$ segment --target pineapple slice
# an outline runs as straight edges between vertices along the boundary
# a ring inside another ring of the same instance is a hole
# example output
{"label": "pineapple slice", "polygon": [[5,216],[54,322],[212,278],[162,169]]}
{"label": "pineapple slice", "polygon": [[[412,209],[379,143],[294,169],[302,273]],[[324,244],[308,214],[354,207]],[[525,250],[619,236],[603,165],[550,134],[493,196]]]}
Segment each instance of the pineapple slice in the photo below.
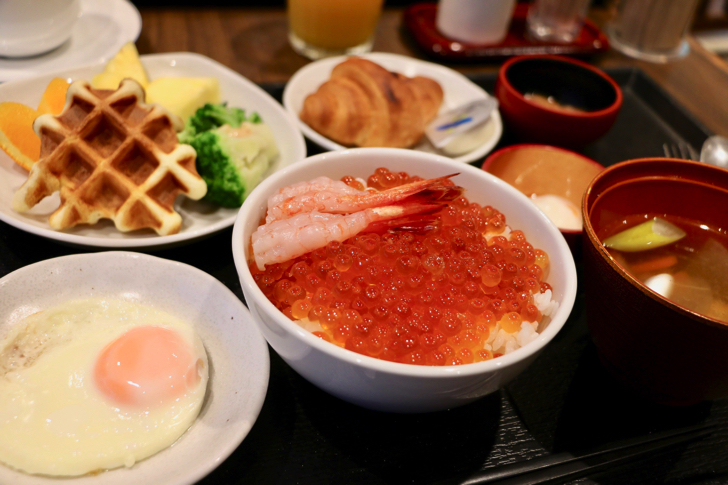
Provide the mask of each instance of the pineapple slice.
{"label": "pineapple slice", "polygon": [[117,54],[107,63],[103,72],[94,76],[91,83],[94,88],[99,89],[109,89],[116,90],[123,78],[130,78],[136,80],[146,90],[150,82],[140,60],[139,55],[134,43],[130,42],[123,46]]}
{"label": "pineapple slice", "polygon": [[146,99],[148,103],[156,103],[160,104],[185,121],[195,113],[197,109],[207,103],[220,103],[220,88],[218,78],[199,78],[165,77],[156,79],[150,83],[146,91]]}

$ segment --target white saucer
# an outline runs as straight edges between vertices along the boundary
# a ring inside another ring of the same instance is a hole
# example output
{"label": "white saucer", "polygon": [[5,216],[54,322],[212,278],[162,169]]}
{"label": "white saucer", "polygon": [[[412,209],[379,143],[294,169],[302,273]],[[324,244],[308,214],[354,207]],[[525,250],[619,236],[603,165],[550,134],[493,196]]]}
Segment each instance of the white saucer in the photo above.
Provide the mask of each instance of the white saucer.
{"label": "white saucer", "polygon": [[137,39],[141,30],[141,16],[137,9],[127,0],[81,0],[81,16],[74,27],[71,38],[58,48],[38,56],[19,59],[0,57],[0,82],[14,80],[38,75],[43,73],[67,69],[75,66],[107,61],[126,43]]}
{"label": "white saucer", "polygon": [[[400,55],[387,53],[369,53],[359,56],[378,64],[391,71],[400,73],[409,77],[426,76],[438,82],[445,92],[440,114],[470,102],[491,97],[487,92],[458,72],[440,65]],[[302,109],[305,98],[316,91],[321,84],[328,80],[334,67],[347,58],[343,56],[324,59],[310,63],[296,72],[287,84],[283,94],[283,103],[286,108],[296,119],[305,136],[323,148],[335,151],[347,148],[318,133],[297,117]],[[485,130],[487,134],[483,143],[471,151],[459,156],[450,156],[434,147],[425,138],[411,149],[446,156],[457,162],[469,163],[478,160],[491,151],[501,137],[503,128],[500,115],[496,110],[486,123]]]}

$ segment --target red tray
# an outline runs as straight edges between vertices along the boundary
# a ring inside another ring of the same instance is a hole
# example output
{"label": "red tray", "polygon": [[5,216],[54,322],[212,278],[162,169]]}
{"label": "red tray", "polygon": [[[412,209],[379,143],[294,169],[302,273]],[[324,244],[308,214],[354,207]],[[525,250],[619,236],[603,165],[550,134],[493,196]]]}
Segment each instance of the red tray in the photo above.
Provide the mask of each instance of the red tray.
{"label": "red tray", "polygon": [[526,37],[526,17],[529,5],[525,3],[518,3],[506,38],[500,44],[475,44],[456,41],[448,38],[438,31],[435,24],[437,9],[437,3],[420,3],[408,7],[404,14],[404,22],[419,46],[429,55],[438,59],[451,61],[486,60],[518,55],[557,54],[561,55],[586,56],[608,50],[609,46],[607,38],[593,22],[586,20],[581,32],[572,44],[547,43],[532,40]]}

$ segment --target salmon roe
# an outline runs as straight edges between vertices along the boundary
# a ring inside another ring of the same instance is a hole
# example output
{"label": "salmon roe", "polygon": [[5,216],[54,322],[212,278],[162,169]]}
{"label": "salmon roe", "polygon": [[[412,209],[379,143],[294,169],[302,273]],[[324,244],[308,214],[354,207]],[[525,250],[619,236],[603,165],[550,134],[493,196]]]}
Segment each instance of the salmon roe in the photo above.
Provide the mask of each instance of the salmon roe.
{"label": "salmon roe", "polygon": [[[267,298],[290,319],[314,321],[321,327],[312,334],[336,345],[364,355],[395,362],[433,366],[466,364],[495,358],[503,354],[485,349],[484,344],[497,325],[508,334],[518,332],[522,321],[539,322],[542,316],[534,303],[533,295],[551,288],[544,280],[548,270],[548,254],[530,245],[522,231],[514,230],[505,238],[506,221],[504,215],[491,206],[482,207],[461,196],[434,214],[439,224],[428,224],[425,229],[396,229],[383,232],[364,232],[343,242],[331,242],[326,246],[284,263],[268,265],[262,272],[253,261],[249,266],[254,279]],[[421,179],[402,172],[392,172],[380,167],[367,180],[368,187],[383,190]],[[342,181],[358,189],[364,188],[354,177],[345,176]]]}

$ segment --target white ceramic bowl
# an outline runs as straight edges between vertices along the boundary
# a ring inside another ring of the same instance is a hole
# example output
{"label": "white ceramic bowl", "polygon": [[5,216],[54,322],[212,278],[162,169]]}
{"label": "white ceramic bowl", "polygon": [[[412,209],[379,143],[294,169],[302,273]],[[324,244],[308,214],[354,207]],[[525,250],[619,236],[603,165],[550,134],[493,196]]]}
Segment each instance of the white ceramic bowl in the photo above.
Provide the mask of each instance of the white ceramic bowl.
{"label": "white ceramic bowl", "polygon": [[142,254],[126,252],[103,252],[54,258],[24,267],[0,279],[0,338],[4,337],[10,327],[28,315],[73,299],[107,297],[136,302],[159,309],[190,323],[194,327],[205,347],[210,365],[210,377],[204,403],[197,420],[172,446],[128,468],[121,468],[83,477],[63,479],[22,474],[0,464],[0,483],[19,485],[48,485],[62,483],[70,485],[179,484],[194,483],[210,472],[232,453],[251,429],[263,404],[269,378],[269,357],[266,343],[246,308],[232,292],[210,275],[188,265]]}
{"label": "white ceramic bowl", "polygon": [[[234,260],[248,306],[269,343],[290,366],[305,378],[322,389],[342,399],[367,408],[398,412],[424,412],[445,409],[465,404],[495,391],[522,372],[563,326],[573,306],[577,283],[574,261],[566,242],[558,230],[528,198],[507,183],[479,169],[435,155],[400,149],[362,148],[316,155],[272,175],[253,191],[242,207],[235,222],[232,239]],[[554,299],[559,302],[559,308],[536,340],[517,350],[494,360],[454,367],[426,367],[389,362],[354,353],[317,338],[287,318],[266,298],[253,279],[247,265],[250,236],[264,216],[268,197],[282,186],[324,175],[337,179],[345,175],[367,176],[379,167],[386,167],[393,171],[404,171],[427,178],[460,172],[452,181],[467,189],[466,195],[471,201],[494,206],[504,214],[508,225],[514,229],[522,229],[534,247],[544,249],[550,256],[551,268],[547,280],[554,289]]]}

